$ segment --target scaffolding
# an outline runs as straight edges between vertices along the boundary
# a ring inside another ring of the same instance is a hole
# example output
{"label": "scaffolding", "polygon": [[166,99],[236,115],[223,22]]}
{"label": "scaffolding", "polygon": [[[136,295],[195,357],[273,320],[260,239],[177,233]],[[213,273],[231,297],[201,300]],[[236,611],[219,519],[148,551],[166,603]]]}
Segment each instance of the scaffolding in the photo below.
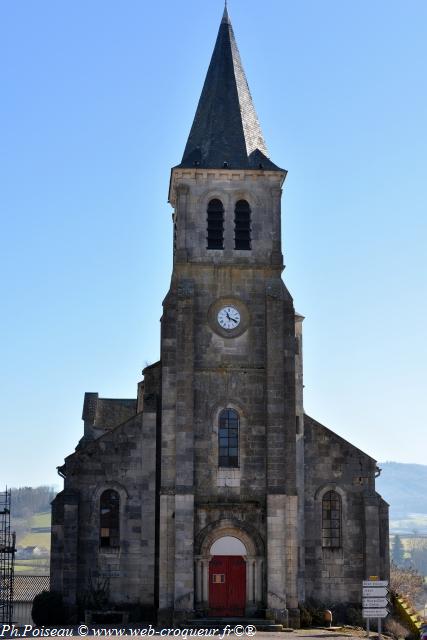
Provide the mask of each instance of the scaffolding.
{"label": "scaffolding", "polygon": [[11,533],[10,528],[10,515],[11,491],[6,488],[5,492],[0,492],[0,623],[11,624],[13,615],[13,597],[14,575],[15,539],[15,533]]}

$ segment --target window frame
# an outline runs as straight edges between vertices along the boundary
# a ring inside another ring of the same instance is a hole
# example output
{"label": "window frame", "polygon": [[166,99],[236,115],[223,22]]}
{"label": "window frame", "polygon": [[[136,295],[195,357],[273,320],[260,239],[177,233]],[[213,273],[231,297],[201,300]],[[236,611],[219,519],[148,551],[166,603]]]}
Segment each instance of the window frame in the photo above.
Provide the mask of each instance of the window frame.
{"label": "window frame", "polygon": [[119,492],[111,487],[103,491],[99,498],[99,547],[102,549],[116,549],[120,547],[120,508],[121,498]]}
{"label": "window frame", "polygon": [[341,496],[337,491],[330,489],[323,494],[321,502],[321,527],[322,547],[329,549],[337,549],[342,547],[342,500]]}
{"label": "window frame", "polygon": [[207,233],[206,238],[206,250],[224,250],[224,215],[225,211],[223,203],[219,198],[213,198],[209,200],[207,207],[206,230]]}
{"label": "window frame", "polygon": [[251,224],[251,213],[252,213],[250,205],[248,201],[242,198],[236,201],[234,209],[234,249],[241,251],[250,251],[252,248],[252,237],[251,233],[252,229]]}
{"label": "window frame", "polygon": [[240,458],[239,454],[240,446],[240,416],[237,410],[228,407],[220,411],[218,418],[218,468],[239,468],[240,464]]}

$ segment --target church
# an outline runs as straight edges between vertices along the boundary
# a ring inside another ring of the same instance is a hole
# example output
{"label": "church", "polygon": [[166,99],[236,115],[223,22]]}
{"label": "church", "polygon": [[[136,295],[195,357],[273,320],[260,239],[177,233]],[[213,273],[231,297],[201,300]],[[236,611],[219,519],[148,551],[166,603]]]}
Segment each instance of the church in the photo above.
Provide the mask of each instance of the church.
{"label": "church", "polygon": [[362,581],[372,575],[387,580],[389,571],[388,532],[388,505],[374,489],[379,470],[375,460],[303,412],[302,316],[295,312],[293,299],[281,277],[284,268],[281,241],[281,195],[287,172],[270,159],[243,68],[227,9],[225,9],[197,109],[180,165],[172,167],[168,197],[173,210],[173,270],[161,317],[160,360],[144,369],[135,399],[112,399],[86,392],[83,407],[84,433],[75,450],[58,469],[65,486],[52,503],[51,589],[61,593],[68,610],[76,613],[90,590],[103,583],[111,608],[132,612],[135,619],[154,619],[160,624],[178,624],[195,617],[265,617],[288,626],[299,626],[299,606],[311,598],[331,607],[335,602],[360,606]]}

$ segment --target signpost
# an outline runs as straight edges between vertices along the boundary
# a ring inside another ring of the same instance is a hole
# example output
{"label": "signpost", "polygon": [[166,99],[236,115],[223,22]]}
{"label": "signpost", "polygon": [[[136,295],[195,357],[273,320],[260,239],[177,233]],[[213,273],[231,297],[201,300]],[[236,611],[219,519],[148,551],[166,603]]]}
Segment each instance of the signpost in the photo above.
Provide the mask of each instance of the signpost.
{"label": "signpost", "polygon": [[367,598],[363,598],[362,604],[364,609],[377,608],[383,608],[388,606],[389,602],[387,598],[380,598],[371,597]]}
{"label": "signpost", "polygon": [[385,618],[388,614],[388,610],[385,608],[370,608],[366,609],[363,609],[363,617],[366,618]]}
{"label": "signpost", "polygon": [[369,637],[370,627],[370,618],[377,618],[378,624],[378,639],[381,640],[381,620],[389,615],[387,607],[389,603],[387,598],[388,590],[388,581],[384,581],[376,580],[374,576],[369,580],[363,581],[362,587],[363,599],[363,606],[362,613],[363,617],[367,619],[367,637]]}
{"label": "signpost", "polygon": [[373,587],[363,587],[363,597],[386,597],[388,593],[388,589],[385,587],[381,587],[377,588]]}

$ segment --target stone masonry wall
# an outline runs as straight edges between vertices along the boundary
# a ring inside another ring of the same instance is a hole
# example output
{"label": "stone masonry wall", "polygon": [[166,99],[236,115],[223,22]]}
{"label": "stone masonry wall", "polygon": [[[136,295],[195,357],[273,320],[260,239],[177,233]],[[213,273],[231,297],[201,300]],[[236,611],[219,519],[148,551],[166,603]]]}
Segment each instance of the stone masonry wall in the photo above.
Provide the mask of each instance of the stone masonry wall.
{"label": "stone masonry wall", "polygon": [[[154,611],[155,601],[155,503],[156,481],[155,465],[156,459],[156,404],[151,393],[143,412],[81,448],[65,460],[65,488],[56,499],[53,511],[52,572],[56,587],[64,593],[67,604],[74,606],[79,598],[88,590],[90,582],[95,585],[100,580],[109,579],[110,602],[126,605],[133,605],[146,610]],[[101,494],[106,489],[115,489],[120,495],[120,548],[100,547],[99,516],[99,502]],[[73,513],[74,522],[67,521],[65,508],[70,494],[76,506]],[[65,545],[75,544],[75,553],[66,552]],[[67,584],[66,576],[74,578],[70,588]],[[70,526],[75,527],[70,535]]]}
{"label": "stone masonry wall", "polygon": [[[368,575],[381,575],[381,568],[384,572],[380,577],[387,579],[387,569],[381,567],[379,559],[384,547],[384,541],[380,552],[380,533],[379,522],[380,498],[375,491],[375,481],[376,461],[310,417],[305,416],[304,423],[305,429],[305,577],[306,597],[315,599],[325,603],[342,602],[361,603],[362,582]],[[342,542],[340,548],[322,548],[321,530],[322,522],[321,508],[323,494],[330,489],[340,493],[342,504]]]}

